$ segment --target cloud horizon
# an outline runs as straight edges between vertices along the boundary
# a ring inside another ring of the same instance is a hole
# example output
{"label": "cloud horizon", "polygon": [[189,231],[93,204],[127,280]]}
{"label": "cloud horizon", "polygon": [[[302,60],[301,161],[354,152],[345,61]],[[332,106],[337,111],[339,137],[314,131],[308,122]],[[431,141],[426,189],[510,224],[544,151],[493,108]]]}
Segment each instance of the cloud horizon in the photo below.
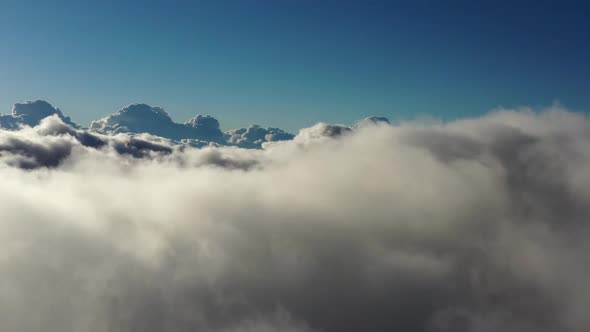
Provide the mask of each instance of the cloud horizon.
{"label": "cloud horizon", "polygon": [[[199,148],[148,134],[119,133],[107,135],[68,125],[56,114],[42,120],[39,125],[18,130],[0,130],[0,203],[0,236],[4,249],[0,257],[0,317],[3,332],[114,331],[306,332],[315,331],[409,331],[520,332],[587,331],[590,326],[586,313],[590,300],[588,257],[590,178],[590,122],[586,116],[556,107],[544,111],[506,110],[446,123],[390,123],[374,118],[355,126],[320,124],[302,130],[291,140],[264,143],[261,149],[208,145]],[[217,125],[205,118],[207,129]]]}
{"label": "cloud horizon", "polygon": [[[253,124],[246,127],[221,131],[219,121],[210,115],[197,115],[183,123],[175,123],[162,107],[154,107],[141,103],[133,103],[112,114],[98,120],[92,121],[88,129],[93,132],[108,135],[115,135],[119,133],[149,134],[177,141],[183,141],[197,147],[214,144],[238,146],[244,148],[251,148],[260,149],[263,143],[277,141],[293,139],[294,135],[281,129],[272,127],[266,128]],[[43,100],[36,100],[14,104],[10,114],[0,114],[0,129],[11,130],[18,130],[25,126],[32,127],[39,125],[44,118],[54,115],[61,119],[66,124],[75,128],[83,127],[71,121],[70,117],[65,116],[60,109]]]}

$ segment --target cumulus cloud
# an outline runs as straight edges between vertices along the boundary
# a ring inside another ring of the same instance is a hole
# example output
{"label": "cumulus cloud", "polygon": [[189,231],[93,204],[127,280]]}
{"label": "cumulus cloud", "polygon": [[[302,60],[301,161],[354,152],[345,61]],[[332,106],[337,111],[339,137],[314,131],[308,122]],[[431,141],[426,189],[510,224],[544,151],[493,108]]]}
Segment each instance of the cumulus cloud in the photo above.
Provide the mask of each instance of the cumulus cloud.
{"label": "cumulus cloud", "polygon": [[[71,128],[55,117],[42,121],[39,126],[19,131],[0,131],[0,238],[4,247],[0,257],[0,319],[3,331],[212,331],[366,331],[581,332],[590,329],[586,312],[590,302],[588,251],[590,180],[590,121],[583,115],[551,108],[543,112],[501,110],[483,117],[442,124],[377,124],[352,127],[322,124],[301,131],[293,140],[263,144],[264,149],[207,146],[199,149],[154,136],[123,133],[109,136]],[[32,160],[47,167],[21,167],[17,159]],[[136,146],[140,153],[120,151],[117,144]]]}
{"label": "cumulus cloud", "polygon": [[278,128],[264,128],[257,125],[253,125],[248,127],[229,130],[224,133],[226,142],[231,145],[235,145],[244,148],[260,148],[264,143],[269,142],[284,141],[293,139],[295,136]]}
{"label": "cumulus cloud", "polygon": [[194,128],[199,131],[204,133],[200,136],[219,138],[222,134],[220,130],[220,125],[217,119],[216,119],[208,115],[204,116],[202,115],[198,115],[186,122],[185,125]]}
{"label": "cumulus cloud", "polygon": [[[328,140],[353,133],[354,128],[344,125],[335,125],[323,123],[319,123],[311,127],[302,129],[301,129],[297,136],[293,140],[298,143],[303,145],[320,141],[324,140]],[[374,127],[372,126],[365,126],[365,128],[370,127]]]}
{"label": "cumulus cloud", "polygon": [[[92,122],[90,128],[91,132],[104,135],[131,134],[147,134],[157,136],[196,147],[231,145],[238,146],[242,148],[253,148],[260,149],[264,143],[289,140],[295,136],[278,128],[263,128],[257,125],[222,132],[218,120],[208,115],[197,115],[183,124],[174,122],[167,112],[159,107],[153,107],[146,104],[135,103],[127,106],[117,112],[106,117]],[[38,100],[15,104],[10,115],[0,115],[0,129],[11,130],[19,130],[25,126],[32,127],[39,125],[43,119],[54,115],[58,117],[66,124],[75,128],[81,128],[64,115],[59,109],[55,108],[45,101]]]}
{"label": "cumulus cloud", "polygon": [[222,133],[219,129],[219,124],[216,119],[209,116],[204,117],[199,115],[188,122],[184,124],[175,123],[165,111],[159,107],[154,107],[144,104],[130,104],[119,111],[102,119],[92,122],[90,129],[103,134],[132,133],[146,133],[167,138],[174,140],[189,139],[203,139],[209,141],[217,141],[222,137]]}
{"label": "cumulus cloud", "polygon": [[14,104],[11,114],[5,115],[0,115],[0,129],[7,129],[14,130],[26,126],[32,127],[37,125],[45,118],[54,115],[58,116],[63,122],[73,127],[77,127],[77,125],[71,121],[69,117],[64,116],[62,112],[58,108],[54,108],[52,105],[45,101],[39,100],[34,101],[29,101],[22,103],[18,103]]}

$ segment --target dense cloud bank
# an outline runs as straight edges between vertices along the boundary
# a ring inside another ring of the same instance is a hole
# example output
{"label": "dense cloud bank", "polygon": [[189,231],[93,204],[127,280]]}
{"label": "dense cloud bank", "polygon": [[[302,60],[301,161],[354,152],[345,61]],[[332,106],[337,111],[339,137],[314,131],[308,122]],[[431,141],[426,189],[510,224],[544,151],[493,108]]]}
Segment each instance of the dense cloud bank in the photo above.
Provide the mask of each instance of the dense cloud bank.
{"label": "dense cloud bank", "polygon": [[3,332],[124,331],[300,332],[317,331],[581,332],[590,330],[587,312],[590,302],[589,218],[590,214],[590,121],[583,115],[552,108],[539,114],[525,110],[496,112],[484,117],[441,124],[410,123],[391,125],[379,120],[353,127],[320,124],[303,130],[291,141],[264,143],[264,150],[209,146],[198,149],[150,135],[103,135],[67,126],[57,117],[50,117],[36,127],[17,131],[0,131],[0,237],[3,249],[0,258],[0,320]]}

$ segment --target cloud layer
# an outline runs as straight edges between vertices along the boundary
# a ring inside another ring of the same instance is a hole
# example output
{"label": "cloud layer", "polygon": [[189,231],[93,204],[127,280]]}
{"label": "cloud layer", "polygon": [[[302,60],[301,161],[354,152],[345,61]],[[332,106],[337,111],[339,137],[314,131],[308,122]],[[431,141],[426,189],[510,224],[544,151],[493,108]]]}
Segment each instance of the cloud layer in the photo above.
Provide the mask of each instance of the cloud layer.
{"label": "cloud layer", "polygon": [[[208,115],[198,115],[183,123],[175,123],[167,112],[159,107],[153,107],[146,104],[135,103],[131,104],[104,118],[91,122],[90,132],[106,135],[115,135],[120,133],[135,134],[148,134],[188,144],[194,147],[201,147],[209,145],[233,145],[245,148],[261,148],[263,143],[276,141],[291,140],[295,136],[277,128],[263,128],[257,125],[221,132],[218,120]],[[75,128],[81,128],[68,117],[64,116],[62,112],[45,101],[39,100],[14,104],[11,114],[0,115],[0,129],[11,130],[19,130],[25,127],[33,127],[39,125],[44,118],[56,115],[66,124]]]}
{"label": "cloud layer", "polygon": [[[383,121],[369,121],[354,127],[320,124],[300,131],[294,140],[264,143],[264,149],[244,149],[233,146],[207,146],[199,149],[155,136],[124,133],[109,135],[69,127],[57,115],[43,120],[40,125],[18,131],[0,131],[0,238],[4,247],[0,257],[0,319],[3,331],[57,332],[70,331],[289,331],[429,331],[518,332],[589,331],[587,309],[590,304],[589,228],[590,206],[590,121],[583,115],[552,108],[541,113],[524,110],[495,112],[484,117],[441,124],[410,123],[391,125]],[[206,129],[217,126],[211,119],[197,119]]]}
{"label": "cloud layer", "polygon": [[221,132],[218,120],[210,116],[198,115],[183,124],[173,122],[169,115],[162,108],[141,104],[131,104],[118,112],[100,120],[92,122],[90,130],[104,134],[131,133],[147,133],[179,141],[184,140],[197,147],[201,147],[209,144],[234,145],[246,148],[260,148],[264,142],[287,140],[293,139],[294,135],[289,134],[277,128],[271,128],[265,129],[255,125],[247,128],[243,128]]}

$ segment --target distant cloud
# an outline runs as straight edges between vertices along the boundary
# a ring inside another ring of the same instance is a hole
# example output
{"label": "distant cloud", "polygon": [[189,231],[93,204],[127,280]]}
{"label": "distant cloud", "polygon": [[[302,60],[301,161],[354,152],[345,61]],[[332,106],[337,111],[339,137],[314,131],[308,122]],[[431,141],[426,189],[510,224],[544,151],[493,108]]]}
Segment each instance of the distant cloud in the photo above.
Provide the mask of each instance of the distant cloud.
{"label": "distant cloud", "polygon": [[191,127],[200,132],[203,137],[209,137],[213,138],[217,140],[221,138],[222,134],[218,120],[208,115],[204,116],[202,115],[198,115],[186,122],[185,125]]}
{"label": "distant cloud", "polygon": [[[359,126],[320,124],[301,130],[294,140],[264,143],[262,149],[207,145],[200,148],[148,134],[120,133],[106,135],[68,126],[55,114],[33,128],[0,131],[0,243],[0,318],[3,332],[89,331],[328,332],[367,331],[458,332],[584,332],[590,330],[587,309],[590,305],[588,252],[590,233],[590,121],[584,115],[553,108],[542,112],[503,110],[478,118],[431,124],[412,123]],[[263,131],[252,127],[246,140],[261,139]],[[206,129],[215,127],[213,120],[200,118]],[[165,119],[165,114],[155,110],[154,118]]]}
{"label": "distant cloud", "polygon": [[311,127],[302,129],[294,139],[296,142],[305,144],[311,142],[317,141],[323,139],[333,138],[337,138],[341,136],[353,133],[353,128],[348,126],[342,125],[336,125],[321,123],[319,123]]}
{"label": "distant cloud", "polygon": [[56,115],[65,123],[76,128],[78,126],[71,121],[69,117],[64,116],[58,108],[55,108],[46,101],[38,100],[36,101],[30,101],[23,103],[18,103],[14,104],[11,114],[7,115],[0,115],[0,128],[11,129],[17,129],[23,126],[28,126],[32,127],[38,125],[42,119],[52,115]]}
{"label": "distant cloud", "polygon": [[[295,139],[295,135],[278,128],[264,128],[258,125],[228,130],[221,132],[219,121],[210,115],[198,115],[182,124],[174,122],[164,109],[138,103],[128,105],[117,112],[106,117],[92,122],[87,134],[96,133],[104,135],[131,134],[147,134],[157,136],[195,147],[220,146],[226,145],[258,149],[262,148],[264,144]],[[0,128],[11,130],[17,130],[22,126],[28,126],[33,127],[40,124],[42,119],[55,114],[67,125],[78,128],[69,118],[64,116],[59,109],[54,108],[48,103],[44,101],[35,101],[14,105],[12,114],[0,116]],[[336,137],[362,127],[391,124],[386,117],[369,117],[359,122],[353,126],[320,124],[311,128],[305,129],[299,136],[299,140],[316,137]]]}
{"label": "distant cloud", "polygon": [[159,138],[142,135],[126,135],[122,134],[111,136],[107,136],[93,133],[86,130],[76,129],[64,123],[56,114],[42,120],[38,126],[17,131],[0,131],[0,156],[5,156],[1,159],[8,165],[26,169],[31,169],[45,167],[57,167],[65,159],[69,157],[74,149],[84,147],[96,149],[111,149],[117,153],[128,155],[138,158],[143,158],[163,153],[168,154],[172,152],[174,146],[168,141],[158,142]]}
{"label": "distant cloud", "polygon": [[390,123],[389,119],[385,117],[372,116],[364,119],[358,122],[355,126],[356,128],[362,127],[376,125],[389,125]]}
{"label": "distant cloud", "polygon": [[206,146],[211,143],[221,145],[235,145],[246,148],[259,148],[265,142],[293,139],[294,135],[289,134],[278,128],[269,128],[265,129],[255,125],[250,127],[221,132],[218,120],[210,116],[198,115],[183,124],[175,123],[163,109],[143,104],[131,104],[114,114],[92,123],[91,130],[104,134],[129,133],[147,133],[179,141],[183,141],[196,147]]}
{"label": "distant cloud", "polygon": [[[175,123],[163,109],[158,107],[154,107],[144,104],[132,104],[125,107],[116,113],[102,119],[92,122],[90,129],[103,134],[132,133],[147,133],[175,140],[188,139],[201,139],[209,141],[217,141],[221,138],[222,134],[219,128],[217,120],[210,117],[196,117],[191,122],[184,124]],[[214,126],[217,122],[217,128]]]}
{"label": "distant cloud", "polygon": [[264,128],[257,125],[253,125],[249,127],[230,130],[226,131],[224,134],[226,142],[231,145],[235,145],[244,148],[260,148],[263,143],[290,140],[295,136],[278,128]]}

